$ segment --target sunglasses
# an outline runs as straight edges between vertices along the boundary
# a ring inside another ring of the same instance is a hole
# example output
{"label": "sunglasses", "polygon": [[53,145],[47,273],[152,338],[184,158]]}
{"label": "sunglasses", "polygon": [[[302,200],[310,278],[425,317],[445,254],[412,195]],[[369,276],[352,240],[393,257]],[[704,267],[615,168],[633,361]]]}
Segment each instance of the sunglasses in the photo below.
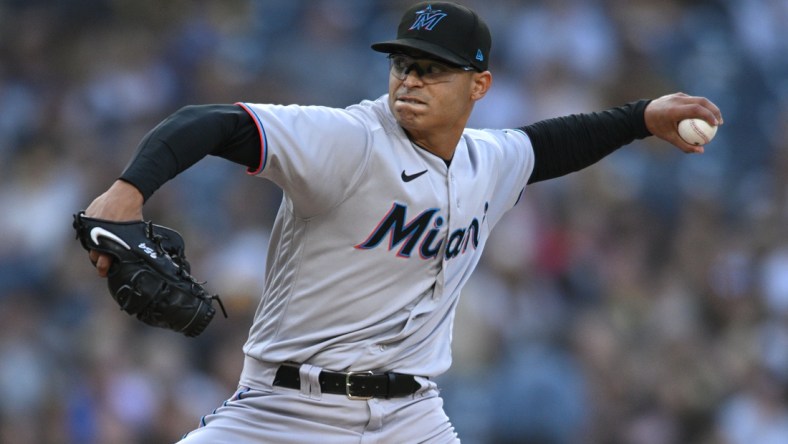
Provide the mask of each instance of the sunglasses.
{"label": "sunglasses", "polygon": [[475,71],[472,66],[462,66],[450,65],[433,59],[421,58],[414,58],[410,56],[402,54],[390,54],[388,58],[390,62],[390,71],[393,76],[400,80],[405,80],[410,72],[415,72],[424,84],[433,84],[451,81],[456,75],[462,72]]}

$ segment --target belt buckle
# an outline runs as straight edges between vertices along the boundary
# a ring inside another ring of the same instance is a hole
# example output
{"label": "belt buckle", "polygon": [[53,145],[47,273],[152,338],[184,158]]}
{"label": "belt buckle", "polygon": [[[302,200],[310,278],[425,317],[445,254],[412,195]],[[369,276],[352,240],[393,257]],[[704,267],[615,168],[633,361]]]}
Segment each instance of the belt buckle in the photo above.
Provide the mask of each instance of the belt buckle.
{"label": "belt buckle", "polygon": [[347,398],[351,400],[368,400],[373,399],[373,396],[358,396],[352,394],[352,387],[351,376],[360,375],[368,375],[370,376],[374,374],[372,371],[350,371],[346,373],[345,382],[345,389]]}

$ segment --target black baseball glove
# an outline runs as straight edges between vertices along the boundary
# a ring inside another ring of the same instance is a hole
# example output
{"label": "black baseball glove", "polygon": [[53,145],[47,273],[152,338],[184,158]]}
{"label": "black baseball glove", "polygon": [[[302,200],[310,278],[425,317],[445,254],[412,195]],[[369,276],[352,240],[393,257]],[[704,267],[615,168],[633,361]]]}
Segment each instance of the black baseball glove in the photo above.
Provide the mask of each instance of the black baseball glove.
{"label": "black baseball glove", "polygon": [[199,335],[207,326],[215,314],[211,301],[216,300],[226,317],[226,312],[217,295],[210,295],[190,274],[190,266],[185,257],[185,244],[180,234],[172,229],[144,221],[132,222],[117,222],[87,217],[81,212],[74,215],[73,226],[82,245],[87,251],[94,250],[114,257],[107,278],[110,293],[122,310],[149,325],[173,330],[191,337]]}

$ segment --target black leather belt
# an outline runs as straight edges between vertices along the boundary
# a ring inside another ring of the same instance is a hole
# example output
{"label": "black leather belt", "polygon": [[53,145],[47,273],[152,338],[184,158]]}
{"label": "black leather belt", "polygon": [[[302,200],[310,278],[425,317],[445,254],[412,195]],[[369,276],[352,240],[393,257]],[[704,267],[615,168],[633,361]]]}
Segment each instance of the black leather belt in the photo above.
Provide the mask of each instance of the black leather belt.
{"label": "black leather belt", "polygon": [[[318,378],[323,393],[346,395],[349,399],[358,400],[366,400],[374,398],[385,398],[404,397],[414,394],[421,386],[412,375],[389,372],[384,373],[364,372],[333,372],[322,370]],[[280,366],[276,374],[273,385],[294,389],[300,389],[301,385],[300,381],[299,364],[284,363]]]}

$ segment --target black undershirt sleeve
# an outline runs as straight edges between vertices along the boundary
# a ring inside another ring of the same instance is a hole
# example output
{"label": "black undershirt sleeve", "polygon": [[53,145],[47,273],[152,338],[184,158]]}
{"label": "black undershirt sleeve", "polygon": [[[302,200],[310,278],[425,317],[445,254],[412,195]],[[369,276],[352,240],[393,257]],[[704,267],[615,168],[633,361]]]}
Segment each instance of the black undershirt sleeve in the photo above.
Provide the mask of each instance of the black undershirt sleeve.
{"label": "black undershirt sleeve", "polygon": [[244,166],[253,172],[260,165],[261,155],[260,135],[250,115],[238,105],[191,105],[178,110],[150,131],[141,141],[134,155],[119,178],[130,183],[139,189],[146,201],[163,184],[208,155],[212,155],[224,158]]}
{"label": "black undershirt sleeve", "polygon": [[540,121],[520,128],[529,136],[533,147],[535,159],[534,169],[527,183],[533,183],[562,176],[589,166],[623,146],[637,139],[641,139],[651,135],[646,127],[644,117],[645,108],[650,101],[642,100],[599,112],[572,115]]}

